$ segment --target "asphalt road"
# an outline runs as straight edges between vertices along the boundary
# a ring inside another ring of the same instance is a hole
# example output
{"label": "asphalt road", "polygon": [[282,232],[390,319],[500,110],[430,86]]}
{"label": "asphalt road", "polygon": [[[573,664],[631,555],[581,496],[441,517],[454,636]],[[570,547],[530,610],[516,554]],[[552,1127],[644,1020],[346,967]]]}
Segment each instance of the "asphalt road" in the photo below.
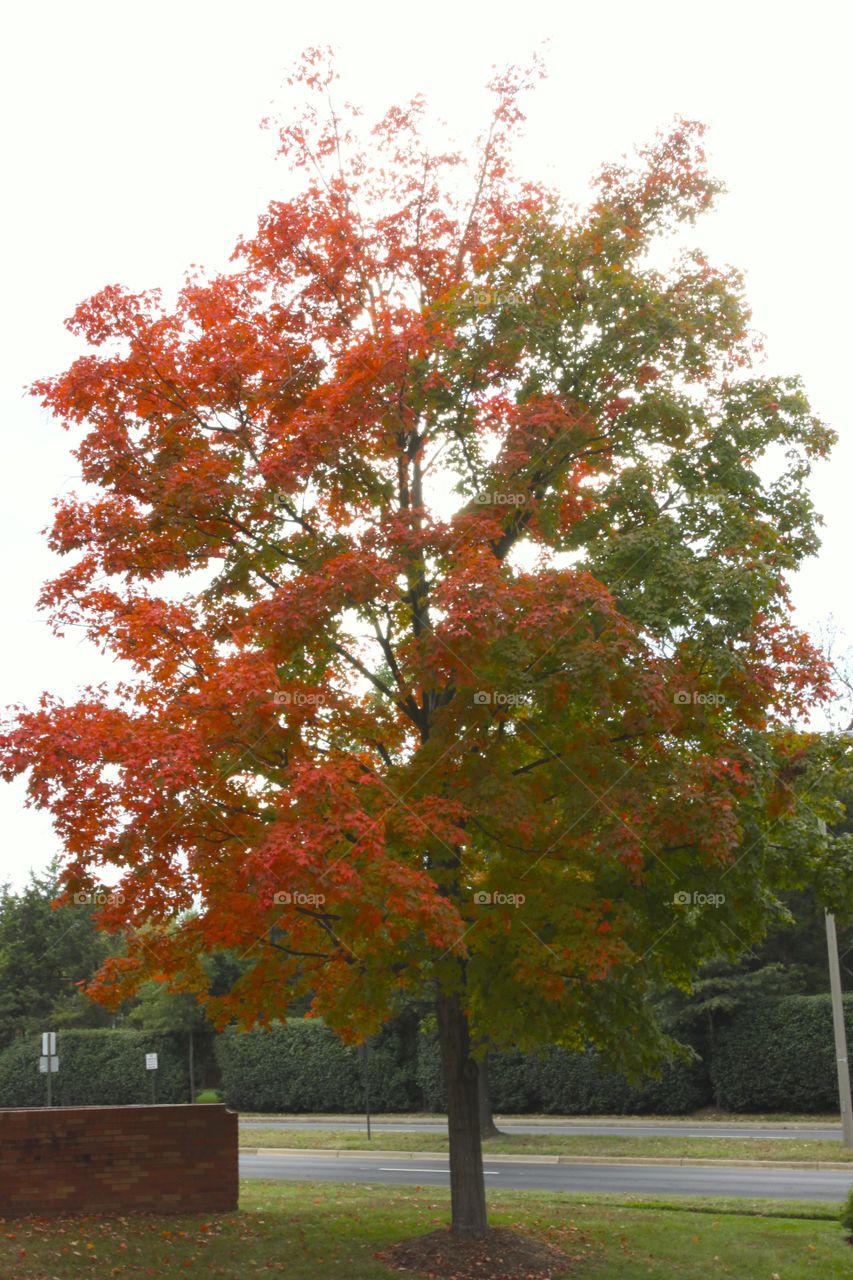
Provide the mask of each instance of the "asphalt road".
{"label": "asphalt road", "polygon": [[[686,1122],[671,1124],[656,1122],[621,1125],[617,1122],[567,1121],[540,1123],[522,1120],[499,1121],[501,1131],[512,1134],[652,1136],[703,1137],[741,1137],[758,1136],[769,1139],[790,1140],[816,1139],[841,1141],[841,1126],[821,1125],[793,1129],[780,1125],[727,1125],[712,1122],[703,1124]],[[320,1129],[353,1132],[365,1132],[365,1119],[314,1118],[297,1120],[284,1118],[258,1119],[240,1117],[240,1126],[247,1128],[280,1128],[303,1131]],[[383,1121],[371,1121],[372,1133],[391,1132],[421,1133],[426,1132],[446,1133],[446,1123],[441,1121],[417,1120]]]}
{"label": "asphalt road", "polygon": [[[853,1184],[853,1171],[819,1171],[788,1169],[704,1168],[616,1165],[549,1165],[530,1163],[490,1163],[486,1161],[486,1182],[489,1187],[536,1190],[587,1192],[619,1192],[640,1195],[717,1195],[829,1201],[843,1201]],[[240,1154],[240,1172],[243,1177],[282,1180],[351,1182],[355,1183],[449,1186],[447,1161],[417,1157],[408,1161],[386,1156],[331,1157],[321,1153],[307,1153],[298,1157]]]}

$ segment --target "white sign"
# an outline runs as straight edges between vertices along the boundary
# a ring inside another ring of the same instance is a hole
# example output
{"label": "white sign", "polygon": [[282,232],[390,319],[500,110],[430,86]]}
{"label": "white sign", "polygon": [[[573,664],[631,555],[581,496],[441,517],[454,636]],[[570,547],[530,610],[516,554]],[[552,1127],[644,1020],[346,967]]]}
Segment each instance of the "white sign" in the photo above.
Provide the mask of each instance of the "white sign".
{"label": "white sign", "polygon": [[146,1053],[145,1058],[146,1069],[151,1070],[156,1070],[158,1067],[158,1057],[157,1053]]}
{"label": "white sign", "polygon": [[52,1032],[46,1032],[42,1034],[42,1055],[47,1056],[56,1055],[56,1033]]}
{"label": "white sign", "polygon": [[58,1072],[59,1066],[59,1057],[52,1055],[42,1055],[39,1060],[39,1069],[40,1073],[45,1074]]}

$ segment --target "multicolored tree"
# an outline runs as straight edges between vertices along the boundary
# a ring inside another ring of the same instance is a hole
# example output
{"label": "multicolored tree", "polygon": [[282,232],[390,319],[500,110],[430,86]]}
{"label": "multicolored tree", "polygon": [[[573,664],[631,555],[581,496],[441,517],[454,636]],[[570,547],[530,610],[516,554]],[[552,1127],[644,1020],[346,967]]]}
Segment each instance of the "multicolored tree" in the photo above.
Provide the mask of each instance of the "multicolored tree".
{"label": "multicolored tree", "polygon": [[740,953],[774,915],[774,886],[823,872],[837,883],[843,840],[818,844],[801,796],[831,816],[828,752],[790,725],[831,688],[825,664],[791,621],[786,575],[818,547],[806,477],[833,437],[811,412],[798,380],[759,377],[739,275],[712,267],[701,254],[660,249],[713,202],[698,125],[680,121],[632,161],[605,167],[585,210],[516,175],[510,157],[527,76],[514,70],[494,78],[492,123],[472,153],[426,146],[421,99],[391,110],[362,138],[359,112],[335,109],[326,55],[310,50],[292,82],[311,103],[278,134],[296,194],[272,204],[221,275],[190,274],[173,304],[111,285],[78,307],[68,324],[90,350],[34,392],[76,436],[85,491],[58,503],[49,543],[70,565],[40,596],[58,631],[73,625],[125,664],[122,682],[17,713],[2,743],[6,776],[28,770],[31,801],[50,810],[64,845],[68,893],[119,867],[122,876],[100,920],[128,942],[89,988],[109,1005],[152,977],[203,990],[202,956],[225,947],[243,958],[242,978],[208,1007],[220,1024],[269,1022],[309,991],[313,1009],[350,1041],[372,1034],[402,996],[434,1000],[447,1084],[454,1231],[475,1236],[487,1231],[474,1059],[484,1045],[595,1044],[639,1070],[667,1048],[644,996],[663,984],[685,985],[707,958]]}

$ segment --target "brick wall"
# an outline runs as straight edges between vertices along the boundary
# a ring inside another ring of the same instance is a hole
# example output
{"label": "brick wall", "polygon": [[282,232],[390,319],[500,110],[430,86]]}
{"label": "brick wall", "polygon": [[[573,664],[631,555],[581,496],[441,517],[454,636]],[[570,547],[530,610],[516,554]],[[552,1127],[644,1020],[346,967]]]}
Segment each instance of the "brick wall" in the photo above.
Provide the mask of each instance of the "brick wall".
{"label": "brick wall", "polygon": [[26,1214],[155,1212],[162,1213],[204,1213],[235,1210],[238,1202],[238,1115],[217,1104],[0,1110],[0,1218]]}

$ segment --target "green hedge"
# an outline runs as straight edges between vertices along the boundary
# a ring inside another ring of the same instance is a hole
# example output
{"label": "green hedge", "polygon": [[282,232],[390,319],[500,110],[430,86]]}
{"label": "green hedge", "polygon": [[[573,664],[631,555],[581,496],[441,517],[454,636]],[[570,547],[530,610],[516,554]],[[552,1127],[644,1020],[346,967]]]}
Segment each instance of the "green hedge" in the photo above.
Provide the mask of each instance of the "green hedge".
{"label": "green hedge", "polygon": [[[365,1098],[362,1059],[358,1048],[344,1045],[337,1036],[317,1020],[295,1021],[241,1033],[229,1028],[217,1038],[216,1053],[224,1101],[230,1108],[250,1112],[356,1112],[363,1110]],[[415,1079],[415,1041],[392,1022],[371,1042],[368,1055],[371,1109],[386,1112],[418,1110],[423,1103]]]}
{"label": "green hedge", "polygon": [[[493,1109],[501,1115],[537,1113],[564,1115],[625,1114],[688,1114],[710,1103],[716,1089],[721,1106],[735,1111],[834,1110],[838,1106],[829,996],[791,996],[745,1008],[717,1031],[710,1066],[703,1062],[665,1065],[661,1078],[631,1084],[616,1072],[604,1070],[597,1055],[550,1047],[537,1056],[508,1051],[490,1055],[490,1079]],[[318,1022],[294,1020],[288,1024],[242,1034],[231,1030],[218,1037],[216,1051],[221,1073],[223,1097],[229,1106],[243,1111],[359,1112],[364,1104],[362,1068],[357,1049],[345,1047],[333,1033]],[[391,1024],[373,1041],[370,1056],[371,1107],[376,1111],[443,1110],[445,1104],[439,1053],[433,1021],[428,1020],[418,1035],[412,1019]],[[853,1046],[853,996],[846,1000],[850,1042]]]}
{"label": "green hedge", "polygon": [[535,1066],[539,1095],[539,1108],[543,1113],[563,1115],[626,1114],[688,1114],[711,1102],[711,1093],[707,1067],[703,1062],[664,1064],[660,1079],[649,1077],[634,1085],[619,1074],[604,1070],[596,1053],[583,1054],[552,1047]]}
{"label": "green hedge", "polygon": [[[66,1106],[139,1104],[150,1101],[150,1074],[145,1067],[145,1053],[157,1051],[159,1060],[156,1075],[156,1101],[166,1103],[180,1103],[189,1101],[187,1065],[181,1041],[175,1037],[128,1030],[76,1029],[57,1032],[57,1049],[60,1070],[52,1077],[52,1098],[54,1105]],[[45,1105],[47,1079],[38,1071],[41,1043],[40,1035],[27,1035],[6,1048],[0,1055],[0,1107],[33,1107]]]}
{"label": "green hedge", "polygon": [[[660,1080],[649,1079],[633,1087],[619,1074],[603,1071],[596,1053],[581,1053],[551,1046],[541,1055],[526,1055],[519,1052],[492,1053],[489,1058],[489,1077],[492,1106],[495,1113],[504,1115],[532,1113],[568,1115],[619,1114],[686,1114],[708,1104],[711,1098],[710,1083],[704,1063],[674,1064],[664,1067]],[[418,1049],[418,1080],[424,1093],[425,1106],[429,1110],[442,1111],[445,1105],[438,1046],[434,1031],[425,1031],[420,1037]]]}
{"label": "green hedge", "polygon": [[[838,1105],[837,1079],[830,999],[828,995],[791,996],[752,1005],[736,1014],[729,1025],[718,1033],[711,1067],[713,1083],[721,1106],[732,1111],[763,1112],[767,1111],[804,1112],[837,1111]],[[853,995],[844,1000],[848,1043],[853,1048]]]}

